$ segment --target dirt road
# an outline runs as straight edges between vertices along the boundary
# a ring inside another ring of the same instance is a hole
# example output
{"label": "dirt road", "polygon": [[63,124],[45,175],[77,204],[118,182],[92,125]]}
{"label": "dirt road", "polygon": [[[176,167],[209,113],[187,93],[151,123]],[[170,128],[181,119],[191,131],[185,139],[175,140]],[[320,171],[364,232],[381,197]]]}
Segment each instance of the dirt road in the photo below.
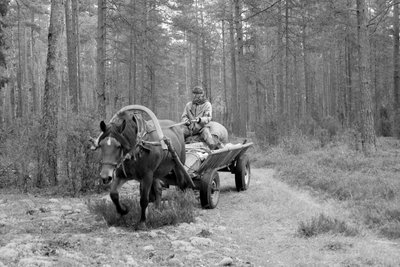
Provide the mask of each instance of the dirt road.
{"label": "dirt road", "polygon": [[361,234],[355,237],[328,234],[306,239],[296,233],[300,221],[305,221],[322,213],[352,223],[346,210],[336,203],[323,201],[310,195],[306,192],[291,188],[273,178],[273,169],[253,169],[250,187],[248,191],[237,193],[234,188],[234,180],[231,174],[221,174],[222,190],[220,202],[215,210],[199,210],[195,223],[164,227],[159,229],[141,232],[133,232],[113,227],[107,227],[104,221],[89,212],[85,203],[88,199],[48,198],[10,194],[2,194],[0,198],[0,266],[213,266],[220,265],[243,266],[400,266],[400,241],[391,241],[380,238],[365,229],[361,229]]}

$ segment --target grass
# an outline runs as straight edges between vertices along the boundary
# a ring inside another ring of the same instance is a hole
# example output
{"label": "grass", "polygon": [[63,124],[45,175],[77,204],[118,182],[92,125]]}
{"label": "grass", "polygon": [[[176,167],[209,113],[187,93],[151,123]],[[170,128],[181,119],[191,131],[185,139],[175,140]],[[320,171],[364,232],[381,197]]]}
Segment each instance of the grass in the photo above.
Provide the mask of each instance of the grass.
{"label": "grass", "polygon": [[[322,148],[317,146],[315,141],[294,136],[290,139],[286,139],[284,143],[268,150],[265,157],[260,160],[260,154],[253,159],[256,167],[269,166],[279,170],[276,177],[292,185],[307,189],[342,202],[350,209],[355,220],[359,221],[388,238],[400,238],[400,180],[399,176],[400,166],[399,151],[400,141],[392,138],[378,138],[377,153],[368,157],[353,149],[354,146],[348,144],[345,139],[330,143]],[[324,224],[325,220],[320,218],[306,224],[302,222],[299,226],[307,231],[309,227],[311,232],[317,231],[312,229],[317,226],[312,224]]]}
{"label": "grass", "polygon": [[[188,223],[193,222],[195,218],[195,206],[197,202],[193,192],[189,190],[185,192],[179,191],[170,191],[168,195],[163,202],[160,209],[156,209],[153,204],[148,206],[146,225],[149,229],[159,228],[168,225],[174,225],[185,222]],[[120,201],[127,207],[129,207],[129,212],[126,216],[121,216],[117,213],[114,205],[111,201],[107,201],[104,199],[96,201],[92,201],[88,203],[89,210],[95,214],[103,217],[109,226],[115,226],[128,228],[133,230],[137,230],[141,211],[139,199],[135,198],[125,198]]]}
{"label": "grass", "polygon": [[315,236],[319,234],[329,233],[338,234],[342,234],[346,236],[357,236],[358,232],[357,228],[349,226],[346,222],[339,220],[335,218],[332,218],[321,213],[318,217],[314,217],[308,221],[300,221],[298,229],[298,234],[303,237],[310,237]]}

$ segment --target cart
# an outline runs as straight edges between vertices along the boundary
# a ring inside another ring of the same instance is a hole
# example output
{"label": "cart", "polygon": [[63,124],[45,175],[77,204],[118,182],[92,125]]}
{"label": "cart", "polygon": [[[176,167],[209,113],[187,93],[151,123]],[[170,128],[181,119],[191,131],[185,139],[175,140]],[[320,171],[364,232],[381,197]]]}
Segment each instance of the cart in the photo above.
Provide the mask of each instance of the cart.
{"label": "cart", "polygon": [[235,183],[237,191],[242,191],[247,190],[250,184],[250,162],[246,152],[254,143],[243,142],[245,143],[235,144],[226,144],[223,149],[213,150],[209,150],[207,146],[201,142],[189,144],[186,144],[186,157],[185,168],[191,178],[196,186],[200,193],[200,200],[202,208],[211,209],[216,207],[219,201],[220,191],[220,183],[219,172],[230,172],[235,175]]}

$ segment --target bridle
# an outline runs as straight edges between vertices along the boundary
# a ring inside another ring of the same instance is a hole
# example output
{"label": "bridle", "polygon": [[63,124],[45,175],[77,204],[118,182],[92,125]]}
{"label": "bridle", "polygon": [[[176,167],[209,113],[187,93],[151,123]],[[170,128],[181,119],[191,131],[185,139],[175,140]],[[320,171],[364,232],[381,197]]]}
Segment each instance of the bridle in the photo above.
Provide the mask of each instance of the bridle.
{"label": "bridle", "polygon": [[[114,162],[104,161],[102,159],[100,163],[103,165],[107,165],[113,167],[113,176],[114,176],[117,169],[121,166],[124,174],[126,178],[127,176],[127,174],[125,169],[124,162],[126,159],[130,157],[129,151],[124,157],[122,147],[121,147],[117,149],[121,150],[120,151],[120,154],[118,162]],[[119,143],[118,140],[117,142]]]}

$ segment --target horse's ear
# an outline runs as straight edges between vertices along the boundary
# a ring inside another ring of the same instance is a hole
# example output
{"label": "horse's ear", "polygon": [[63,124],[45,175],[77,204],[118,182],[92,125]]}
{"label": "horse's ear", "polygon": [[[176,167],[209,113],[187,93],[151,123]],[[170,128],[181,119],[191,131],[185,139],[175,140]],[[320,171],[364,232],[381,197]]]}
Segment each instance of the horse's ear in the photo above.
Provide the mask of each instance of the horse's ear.
{"label": "horse's ear", "polygon": [[120,132],[122,133],[124,130],[126,126],[126,120],[124,119],[120,127]]}
{"label": "horse's ear", "polygon": [[137,115],[133,115],[132,118],[133,122],[137,125],[138,124],[136,116]]}
{"label": "horse's ear", "polygon": [[139,129],[138,130],[139,124],[139,122],[140,118],[136,116],[139,116],[135,114],[132,116],[132,121],[134,122],[136,126],[135,128],[135,132],[137,133]]}
{"label": "horse's ear", "polygon": [[104,121],[101,121],[100,124],[100,128],[102,131],[103,132],[107,131],[106,130],[106,125]]}

